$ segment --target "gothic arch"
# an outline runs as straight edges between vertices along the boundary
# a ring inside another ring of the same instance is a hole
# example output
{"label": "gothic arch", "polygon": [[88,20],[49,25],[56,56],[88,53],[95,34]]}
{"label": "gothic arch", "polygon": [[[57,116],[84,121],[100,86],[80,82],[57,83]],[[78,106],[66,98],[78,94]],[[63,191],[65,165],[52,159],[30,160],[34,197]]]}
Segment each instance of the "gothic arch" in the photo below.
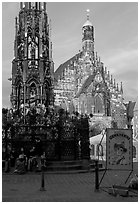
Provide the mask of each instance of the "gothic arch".
{"label": "gothic arch", "polygon": [[39,82],[36,78],[32,77],[34,78],[30,78],[26,83],[26,84],[30,84],[29,85],[34,82],[36,85],[39,85]]}
{"label": "gothic arch", "polygon": [[16,90],[16,94],[19,98],[19,96],[21,93],[23,86],[23,82],[21,78],[16,78],[15,82]]}
{"label": "gothic arch", "polygon": [[31,78],[26,82],[27,88],[27,93],[29,98],[30,104],[32,99],[32,101],[36,101],[37,97],[36,99],[37,94],[38,96],[40,92],[40,85],[39,81],[35,78],[33,78],[35,77]]}
{"label": "gothic arch", "polygon": [[17,82],[16,86],[16,90],[17,102],[17,108],[20,109],[20,106],[23,102],[23,92],[24,94],[23,89],[23,82],[19,79]]}
{"label": "gothic arch", "polygon": [[34,96],[34,99],[38,92],[37,87],[37,86],[35,82],[31,82],[33,83],[30,83],[29,90],[30,98],[33,98]]}
{"label": "gothic arch", "polygon": [[100,95],[102,94],[96,94],[94,97],[94,105],[95,107],[94,112],[97,113],[104,113],[105,112],[104,109],[104,101],[103,96]]}
{"label": "gothic arch", "polygon": [[44,84],[44,85],[48,85],[48,87],[51,87],[51,81],[49,79],[45,79]]}

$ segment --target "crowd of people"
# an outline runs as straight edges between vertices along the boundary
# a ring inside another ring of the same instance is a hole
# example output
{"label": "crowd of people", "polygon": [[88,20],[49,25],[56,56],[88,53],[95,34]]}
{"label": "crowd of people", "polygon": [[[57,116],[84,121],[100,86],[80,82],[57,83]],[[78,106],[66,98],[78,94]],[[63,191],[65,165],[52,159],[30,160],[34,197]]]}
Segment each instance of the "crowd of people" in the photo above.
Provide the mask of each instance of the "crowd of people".
{"label": "crowd of people", "polygon": [[45,167],[46,165],[46,156],[44,151],[43,153],[41,146],[39,138],[36,142],[36,145],[33,146],[29,149],[25,149],[22,147],[19,149],[11,148],[13,149],[9,152],[9,156],[4,160],[5,162],[5,172],[8,172],[14,169],[14,171],[12,172],[19,174],[23,174],[27,172],[28,171],[33,171],[33,170],[37,171],[41,171],[42,166]]}

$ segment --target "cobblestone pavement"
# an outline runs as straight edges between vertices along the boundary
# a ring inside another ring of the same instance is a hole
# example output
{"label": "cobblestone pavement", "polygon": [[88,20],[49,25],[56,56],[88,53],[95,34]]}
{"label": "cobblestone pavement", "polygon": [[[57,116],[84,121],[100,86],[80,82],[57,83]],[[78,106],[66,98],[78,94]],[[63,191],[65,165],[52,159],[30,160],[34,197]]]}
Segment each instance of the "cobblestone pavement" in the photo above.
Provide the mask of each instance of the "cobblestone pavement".
{"label": "cobblestone pavement", "polygon": [[[45,174],[45,187],[46,191],[40,191],[41,183],[41,174],[29,174],[21,175],[3,174],[2,179],[2,201],[5,202],[43,202],[100,202],[137,202],[138,199],[136,195],[127,197],[118,196],[114,197],[115,196],[110,195],[101,188],[99,192],[95,192],[95,176],[94,172],[89,172],[87,173],[65,174]],[[106,186],[110,186],[108,185],[114,184],[115,180],[112,180],[112,176],[108,172],[102,181],[101,187]],[[113,177],[117,181],[125,175],[119,176],[121,175],[115,173]],[[102,172],[99,177],[101,177]]]}

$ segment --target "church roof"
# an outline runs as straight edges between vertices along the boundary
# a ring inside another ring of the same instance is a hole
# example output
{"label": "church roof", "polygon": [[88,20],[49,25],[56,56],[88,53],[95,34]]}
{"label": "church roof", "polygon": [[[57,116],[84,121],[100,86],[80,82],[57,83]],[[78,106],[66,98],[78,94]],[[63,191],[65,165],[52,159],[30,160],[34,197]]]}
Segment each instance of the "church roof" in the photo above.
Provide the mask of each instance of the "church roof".
{"label": "church roof", "polygon": [[79,57],[81,53],[80,51],[79,53],[74,56],[62,64],[58,67],[54,74],[54,77],[57,82],[58,78],[67,66],[72,64],[78,57],[79,59]]}
{"label": "church roof", "polygon": [[85,81],[80,89],[76,95],[75,98],[78,98],[80,95],[81,94],[85,92],[88,87],[89,87],[92,82],[94,78],[94,75],[90,75]]}

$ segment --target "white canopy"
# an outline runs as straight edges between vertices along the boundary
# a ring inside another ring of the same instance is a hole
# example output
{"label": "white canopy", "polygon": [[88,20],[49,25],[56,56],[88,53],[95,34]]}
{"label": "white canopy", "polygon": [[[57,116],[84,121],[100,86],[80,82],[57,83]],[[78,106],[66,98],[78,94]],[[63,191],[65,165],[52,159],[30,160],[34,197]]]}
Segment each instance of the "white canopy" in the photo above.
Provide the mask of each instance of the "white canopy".
{"label": "white canopy", "polygon": [[[103,136],[102,132],[101,134],[94,136],[90,138],[90,145],[95,144],[99,144]],[[102,141],[104,143],[106,143],[106,134],[104,134],[104,137]]]}

